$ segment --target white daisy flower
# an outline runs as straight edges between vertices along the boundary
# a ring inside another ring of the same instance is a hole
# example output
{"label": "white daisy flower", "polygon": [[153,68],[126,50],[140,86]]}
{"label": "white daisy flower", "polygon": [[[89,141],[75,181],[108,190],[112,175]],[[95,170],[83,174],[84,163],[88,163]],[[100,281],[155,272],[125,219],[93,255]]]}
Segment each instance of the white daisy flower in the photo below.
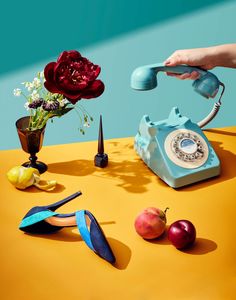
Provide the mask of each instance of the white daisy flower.
{"label": "white daisy flower", "polygon": [[13,90],[14,97],[15,96],[20,96],[22,92],[21,89],[17,88]]}
{"label": "white daisy flower", "polygon": [[28,91],[32,91],[34,87],[33,83],[29,82],[27,82],[26,81],[25,86],[28,90]]}
{"label": "white daisy flower", "polygon": [[40,87],[41,83],[40,79],[39,79],[36,77],[35,77],[32,83],[33,87],[37,89],[38,88]]}
{"label": "white daisy flower", "polygon": [[31,98],[33,101],[39,99],[40,97],[38,93],[37,94],[37,90],[33,90],[33,92],[31,94]]}
{"label": "white daisy flower", "polygon": [[28,112],[29,108],[29,102],[26,102],[24,105],[25,108]]}

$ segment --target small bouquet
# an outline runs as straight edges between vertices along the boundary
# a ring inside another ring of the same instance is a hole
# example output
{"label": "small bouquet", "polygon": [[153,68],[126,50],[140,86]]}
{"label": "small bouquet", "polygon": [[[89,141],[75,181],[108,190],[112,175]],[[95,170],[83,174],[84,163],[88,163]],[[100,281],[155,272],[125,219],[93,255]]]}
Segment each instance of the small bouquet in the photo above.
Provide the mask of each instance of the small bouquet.
{"label": "small bouquet", "polygon": [[98,76],[101,70],[100,66],[94,64],[80,54],[78,51],[73,50],[71,51],[65,51],[61,53],[56,62],[49,62],[44,69],[44,72],[39,72],[32,82],[23,82],[24,87],[28,94],[18,88],[14,89],[14,95],[19,96],[23,95],[26,99],[25,107],[29,112],[30,114],[28,130],[35,130],[43,128],[46,124],[48,120],[54,117],[60,117],[73,109],[77,111],[80,117],[81,125],[79,129],[82,134],[85,134],[83,127],[89,127],[90,123],[93,119],[81,104],[79,106],[77,102],[83,99],[90,99],[98,97],[103,93],[105,87],[102,81],[97,79]]}

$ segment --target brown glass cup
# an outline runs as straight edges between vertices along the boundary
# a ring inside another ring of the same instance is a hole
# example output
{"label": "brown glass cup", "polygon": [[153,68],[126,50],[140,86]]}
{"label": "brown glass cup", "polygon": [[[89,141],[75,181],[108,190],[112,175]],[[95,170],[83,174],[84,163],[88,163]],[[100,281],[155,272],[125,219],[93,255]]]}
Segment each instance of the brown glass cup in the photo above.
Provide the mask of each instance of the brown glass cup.
{"label": "brown glass cup", "polygon": [[29,161],[23,164],[22,165],[22,166],[27,167],[32,167],[38,169],[41,175],[43,173],[47,170],[47,166],[44,162],[37,161],[37,158],[36,153],[38,153],[42,147],[45,129],[46,126],[41,129],[33,130],[29,130],[27,129],[29,125],[29,116],[25,117],[23,117],[16,121],[16,126],[19,138],[21,143],[22,149],[26,152],[30,154]]}

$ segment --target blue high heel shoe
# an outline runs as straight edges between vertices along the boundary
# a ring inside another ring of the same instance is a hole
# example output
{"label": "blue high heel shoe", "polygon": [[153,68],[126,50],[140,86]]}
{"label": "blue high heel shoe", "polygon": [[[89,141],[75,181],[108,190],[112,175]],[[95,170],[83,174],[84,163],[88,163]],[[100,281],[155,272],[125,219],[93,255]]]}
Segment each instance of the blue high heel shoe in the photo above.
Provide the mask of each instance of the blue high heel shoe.
{"label": "blue high heel shoe", "polygon": [[27,233],[34,234],[47,234],[56,232],[60,230],[64,227],[68,227],[77,226],[81,236],[89,248],[102,258],[111,263],[115,263],[115,257],[105,236],[102,229],[96,219],[90,211],[86,210],[81,210],[74,213],[66,214],[61,214],[54,212],[58,208],[82,194],[81,192],[77,192],[62,200],[50,205],[44,206],[38,206],[34,207],[25,215],[20,224],[19,229]]}

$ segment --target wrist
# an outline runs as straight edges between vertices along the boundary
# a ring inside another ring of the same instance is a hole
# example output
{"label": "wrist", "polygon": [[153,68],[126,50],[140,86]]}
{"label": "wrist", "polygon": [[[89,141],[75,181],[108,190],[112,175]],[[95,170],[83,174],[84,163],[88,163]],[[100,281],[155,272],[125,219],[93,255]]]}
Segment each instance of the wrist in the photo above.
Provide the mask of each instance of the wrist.
{"label": "wrist", "polygon": [[214,46],[206,48],[205,47],[206,51],[206,55],[208,63],[206,63],[212,66],[212,68],[213,68],[221,65],[222,59],[222,57],[224,57],[222,50],[220,47],[221,46]]}

